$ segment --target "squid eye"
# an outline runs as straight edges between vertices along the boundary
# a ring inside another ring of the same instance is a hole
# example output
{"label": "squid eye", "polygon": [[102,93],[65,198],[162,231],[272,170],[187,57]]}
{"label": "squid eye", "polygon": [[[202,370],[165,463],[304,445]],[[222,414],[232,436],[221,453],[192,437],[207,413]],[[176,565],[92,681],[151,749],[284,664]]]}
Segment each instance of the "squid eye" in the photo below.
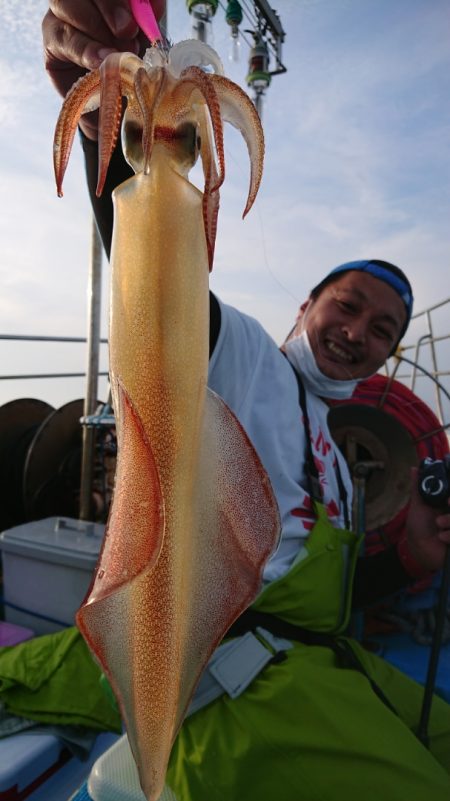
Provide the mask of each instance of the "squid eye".
{"label": "squid eye", "polygon": [[175,146],[176,157],[186,164],[193,165],[197,159],[199,151],[199,138],[197,130],[197,125],[191,122],[184,122],[176,128],[172,141]]}
{"label": "squid eye", "polygon": [[134,122],[130,122],[125,125],[127,139],[129,143],[130,147],[134,148],[142,144],[142,140],[143,130],[142,126]]}
{"label": "squid eye", "polygon": [[197,135],[196,126],[189,122],[181,124],[176,130],[174,137],[187,154],[194,155],[196,149]]}
{"label": "squid eye", "polygon": [[134,120],[128,120],[125,116],[122,131],[122,147],[125,159],[135,172],[142,171],[144,167],[143,160],[143,149],[142,145],[143,129],[142,125]]}

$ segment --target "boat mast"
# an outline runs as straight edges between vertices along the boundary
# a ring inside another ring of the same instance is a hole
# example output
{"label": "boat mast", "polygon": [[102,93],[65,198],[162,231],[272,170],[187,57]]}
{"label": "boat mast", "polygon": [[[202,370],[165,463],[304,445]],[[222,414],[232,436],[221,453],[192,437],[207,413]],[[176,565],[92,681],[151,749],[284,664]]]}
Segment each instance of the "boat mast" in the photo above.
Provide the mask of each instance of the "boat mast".
{"label": "boat mast", "polygon": [[102,244],[94,218],[92,217],[91,247],[90,262],[88,278],[88,305],[86,391],[84,402],[84,422],[82,430],[82,455],[79,518],[83,520],[90,520],[92,515],[92,494],[95,440],[95,427],[86,423],[87,419],[95,413],[98,401],[99,348],[100,342],[101,294],[102,262]]}

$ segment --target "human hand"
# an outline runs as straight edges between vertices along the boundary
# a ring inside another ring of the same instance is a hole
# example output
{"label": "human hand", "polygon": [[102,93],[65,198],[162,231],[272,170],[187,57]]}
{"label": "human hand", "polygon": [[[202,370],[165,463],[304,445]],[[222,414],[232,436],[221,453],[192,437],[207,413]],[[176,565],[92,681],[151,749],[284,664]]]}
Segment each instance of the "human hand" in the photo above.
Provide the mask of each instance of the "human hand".
{"label": "human hand", "polygon": [[[143,52],[148,43],[139,30],[131,14],[128,0],[57,0],[49,0],[49,8],[42,22],[42,30],[45,68],[54,86],[61,95],[65,96],[75,81],[88,71],[97,68],[109,52]],[[97,116],[92,114],[83,116],[80,126],[87,136],[92,139],[97,139]],[[165,0],[152,0],[152,4],[157,20],[161,17],[165,9]]]}
{"label": "human hand", "polygon": [[424,570],[433,571],[441,569],[443,565],[446,549],[450,544],[450,499],[446,507],[440,510],[427,505],[421,497],[418,488],[418,469],[413,467],[412,472],[411,500],[406,523],[406,533],[409,550],[415,561],[422,566]]}

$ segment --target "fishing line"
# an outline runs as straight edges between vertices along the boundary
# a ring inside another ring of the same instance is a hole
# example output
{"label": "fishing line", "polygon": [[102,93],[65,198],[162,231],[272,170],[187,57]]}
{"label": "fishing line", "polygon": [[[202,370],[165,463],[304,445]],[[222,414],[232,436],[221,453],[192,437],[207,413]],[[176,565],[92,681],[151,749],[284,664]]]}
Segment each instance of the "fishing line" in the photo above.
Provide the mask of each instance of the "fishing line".
{"label": "fishing line", "polygon": [[271,277],[285,293],[291,297],[295,301],[297,305],[300,305],[300,300],[288,287],[284,285],[273,271],[270,266],[267,254],[264,226],[261,211],[260,204],[257,199],[255,203],[255,208],[258,218],[261,233],[262,247],[263,249],[264,263],[268,272]]}
{"label": "fishing line", "polygon": [[[301,300],[285,285],[284,285],[271,268],[269,261],[266,242],[263,217],[259,200],[256,197],[253,207],[257,215],[260,231],[260,241],[262,249],[263,261],[265,267],[272,280],[279,286],[282,291],[295,301],[296,305],[299,306]],[[241,176],[245,175],[241,164],[236,158],[231,150],[229,150],[228,145],[225,146],[226,156],[226,160],[230,159],[234,164]]]}

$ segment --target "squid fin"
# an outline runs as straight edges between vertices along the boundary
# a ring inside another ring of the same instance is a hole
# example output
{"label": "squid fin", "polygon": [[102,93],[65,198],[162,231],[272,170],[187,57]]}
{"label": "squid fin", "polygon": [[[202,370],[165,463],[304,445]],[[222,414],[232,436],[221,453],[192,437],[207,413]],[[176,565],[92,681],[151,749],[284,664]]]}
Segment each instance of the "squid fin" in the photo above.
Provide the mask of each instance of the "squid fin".
{"label": "squid fin", "polygon": [[252,602],[261,588],[263,569],[268,559],[278,544],[281,526],[277,504],[266,472],[251,442],[235,415],[218,395],[208,389],[207,391],[197,486],[197,526],[193,534],[192,550],[196,558],[192,560],[186,645],[183,658],[179,705],[176,728],[180,727],[199,677],[210,657],[234,621]]}
{"label": "squid fin", "polygon": [[[164,507],[159,475],[151,447],[145,435],[139,418],[125,389],[118,382],[117,395],[119,407],[117,417],[120,421],[118,428],[118,456],[116,470],[116,486],[101,551],[93,579],[83,604],[77,614],[77,624],[101,663],[105,663],[101,643],[103,626],[110,630],[112,622],[107,620],[108,612],[108,599],[113,598],[115,593],[145,571],[151,570],[156,562],[162,547],[164,535]],[[97,622],[91,631],[89,622],[92,617],[92,611],[98,604],[100,609]]]}
{"label": "squid fin", "polygon": [[[77,616],[116,693],[127,727],[130,744],[138,769],[142,786],[148,801],[156,801],[163,789],[170,751],[202,672],[210,657],[232,623],[252,601],[260,589],[264,565],[277,544],[280,528],[278,511],[268,478],[251,443],[234,415],[217,395],[208,390],[194,503],[193,525],[184,532],[183,555],[180,561],[175,605],[169,602],[162,589],[161,576],[167,566],[164,546],[153,570],[149,567],[105,597],[84,606]],[[119,637],[124,641],[118,648]],[[140,571],[140,562],[134,566]]]}

